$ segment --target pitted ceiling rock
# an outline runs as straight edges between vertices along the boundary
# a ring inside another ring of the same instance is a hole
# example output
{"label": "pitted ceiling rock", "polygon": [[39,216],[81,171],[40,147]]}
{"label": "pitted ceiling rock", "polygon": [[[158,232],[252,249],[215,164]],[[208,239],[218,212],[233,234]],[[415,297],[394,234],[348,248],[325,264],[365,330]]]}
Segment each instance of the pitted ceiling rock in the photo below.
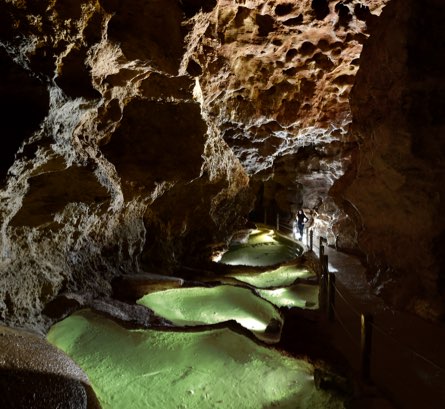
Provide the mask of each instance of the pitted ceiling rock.
{"label": "pitted ceiling rock", "polygon": [[[195,18],[193,29],[187,39],[193,51],[188,58],[201,67],[197,74],[203,98],[202,105],[210,120],[215,122],[221,130],[223,138],[236,153],[250,175],[272,167],[274,159],[283,155],[296,153],[301,147],[313,144],[327,144],[336,140],[343,141],[348,138],[351,115],[348,98],[358,67],[363,42],[367,39],[367,16],[377,16],[386,2],[368,1],[330,2],[302,1],[297,3],[281,1],[248,1],[241,5],[225,0],[221,0],[212,13]],[[265,150],[259,146],[268,145]]]}

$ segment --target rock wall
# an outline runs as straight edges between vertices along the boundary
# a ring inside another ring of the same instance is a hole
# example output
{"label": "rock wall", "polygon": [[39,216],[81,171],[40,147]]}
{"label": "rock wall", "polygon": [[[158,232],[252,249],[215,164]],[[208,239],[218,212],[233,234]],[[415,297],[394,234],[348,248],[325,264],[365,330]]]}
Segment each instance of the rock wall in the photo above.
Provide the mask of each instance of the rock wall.
{"label": "rock wall", "polygon": [[54,0],[48,1],[10,0],[0,3],[0,79],[3,144],[0,154],[0,319],[8,324],[44,326],[41,309],[59,293],[110,294],[110,280],[117,275],[152,270],[166,274],[182,264],[193,264],[209,257],[214,246],[224,244],[244,221],[257,195],[256,210],[271,209],[289,216],[302,206],[314,212],[318,231],[341,248],[362,251],[371,267],[373,283],[384,294],[389,293],[394,303],[428,317],[440,317],[444,287],[442,245],[444,220],[439,211],[444,191],[438,182],[443,176],[442,82],[440,16],[444,14],[439,0],[428,0],[425,7],[411,1],[387,0],[305,0],[297,2],[286,0]]}
{"label": "rock wall", "polygon": [[360,67],[351,96],[353,127],[358,143],[354,165],[336,187],[337,202],[349,205],[349,212],[359,223],[359,245],[366,257],[371,269],[371,279],[377,290],[399,308],[407,309],[427,318],[438,319],[444,315],[445,286],[443,246],[445,222],[442,206],[445,196],[444,177],[445,133],[444,104],[445,98],[444,59],[445,35],[442,29],[442,20],[445,13],[445,5],[440,1],[430,0],[423,2],[394,0],[384,10],[363,50]]}
{"label": "rock wall", "polygon": [[202,3],[170,1],[57,0],[53,1],[7,1],[0,4],[0,45],[2,105],[2,128],[5,149],[1,149],[0,232],[0,320],[10,325],[45,326],[40,310],[60,292],[80,292],[94,295],[110,293],[110,280],[118,274],[150,269],[167,273],[180,263],[191,263],[212,253],[210,243],[225,242],[240,224],[250,208],[252,199],[248,192],[248,176],[215,127],[208,126],[195,92],[195,82],[187,72],[180,72],[187,32],[183,21],[199,10]]}
{"label": "rock wall", "polygon": [[335,235],[331,230],[337,213],[341,213],[334,203],[328,199],[328,191],[349,165],[354,140],[349,131],[352,118],[349,103],[349,95],[359,64],[360,52],[370,30],[386,1],[315,1],[307,0],[295,2],[283,0],[267,1],[244,1],[220,0],[212,13],[196,15],[190,22],[191,28],[187,39],[190,45],[189,52],[184,59],[184,69],[197,77],[208,122],[219,129],[223,138],[231,148],[251,178],[251,186],[257,193],[257,210],[260,215],[264,209],[289,216],[301,207],[317,210],[319,227],[335,241]]}

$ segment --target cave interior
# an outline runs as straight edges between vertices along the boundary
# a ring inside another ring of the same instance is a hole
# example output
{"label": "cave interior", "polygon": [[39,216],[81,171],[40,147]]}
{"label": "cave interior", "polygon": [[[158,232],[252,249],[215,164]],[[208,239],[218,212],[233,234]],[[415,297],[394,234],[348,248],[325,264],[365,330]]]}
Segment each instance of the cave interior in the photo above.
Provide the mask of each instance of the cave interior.
{"label": "cave interior", "polygon": [[[0,333],[4,351],[0,370],[5,376],[0,388],[13,402],[0,398],[3,407],[57,407],[57,401],[20,401],[21,389],[44,362],[60,360],[44,339],[52,325],[75,311],[87,307],[133,320],[142,310],[133,304],[147,280],[158,288],[175,288],[209,271],[223,272],[221,265],[215,262],[234,242],[261,223],[288,236],[299,208],[308,216],[302,258],[318,272],[317,250],[309,248],[309,231],[317,244],[323,237],[327,253],[356,260],[336,277],[353,290],[357,274],[363,275],[367,292],[359,302],[380,304],[392,317],[387,324],[426,339],[439,358],[431,358],[438,377],[427,381],[433,390],[445,374],[443,353],[436,351],[445,339],[445,218],[442,213],[445,194],[445,4],[440,0],[150,0],[7,0],[0,3],[0,104],[2,136],[0,155]],[[33,380],[29,386],[43,394],[57,381],[59,396],[64,394],[68,377],[77,381],[66,394],[67,401],[80,402],[78,395],[88,396],[75,407],[100,407],[82,371],[65,362]],[[290,319],[291,325],[313,325],[313,311]],[[431,395],[428,408],[444,408],[445,394]],[[300,342],[302,350],[320,342],[316,335]],[[391,402],[407,408],[410,404],[387,391]],[[31,363],[23,357],[30,354],[42,356]],[[121,301],[133,290],[132,305]]]}

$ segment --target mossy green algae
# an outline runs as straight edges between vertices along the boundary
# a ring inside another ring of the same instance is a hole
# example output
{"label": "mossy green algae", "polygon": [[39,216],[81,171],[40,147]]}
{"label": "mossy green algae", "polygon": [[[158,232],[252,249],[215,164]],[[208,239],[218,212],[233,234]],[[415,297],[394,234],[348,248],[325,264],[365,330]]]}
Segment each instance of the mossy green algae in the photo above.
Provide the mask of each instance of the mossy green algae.
{"label": "mossy green algae", "polygon": [[272,304],[257,296],[250,289],[227,285],[221,285],[212,288],[202,287],[197,287],[174,289],[150,293],[138,300],[138,304],[144,305],[152,309],[156,314],[165,318],[177,325],[189,325],[214,324],[230,320],[234,320],[247,329],[253,332],[258,338],[267,342],[278,342],[280,338],[280,332],[266,333],[266,328],[272,321],[282,323],[282,319],[279,312]]}
{"label": "mossy green algae", "polygon": [[262,297],[278,307],[288,307],[290,308],[295,307],[309,309],[318,309],[318,303],[319,287],[315,285],[300,284],[296,284],[289,287],[270,289],[262,289],[258,290],[258,294]]}
{"label": "mossy green algae", "polygon": [[291,285],[298,279],[303,279],[316,278],[315,274],[306,268],[293,265],[283,266],[273,270],[260,273],[235,273],[227,275],[229,277],[235,278],[240,281],[244,282],[258,288],[283,287]]}
{"label": "mossy green algae", "polygon": [[277,235],[274,231],[267,228],[260,228],[250,233],[247,243],[238,243],[231,246],[227,252],[223,254],[220,261],[222,264],[235,265],[258,266],[266,266],[278,264],[293,259],[302,253],[302,247],[296,243],[284,237]]}
{"label": "mossy green algae", "polygon": [[293,409],[338,409],[343,407],[342,402],[334,396],[315,388],[311,365],[304,361],[285,356],[275,350],[263,347],[249,339],[228,329],[220,329],[198,332],[176,332],[153,330],[127,330],[112,321],[87,310],[82,310],[53,326],[48,335],[48,340],[71,356],[86,372],[104,409],[135,409],[160,408],[164,409],[191,408],[253,409],[264,408]]}

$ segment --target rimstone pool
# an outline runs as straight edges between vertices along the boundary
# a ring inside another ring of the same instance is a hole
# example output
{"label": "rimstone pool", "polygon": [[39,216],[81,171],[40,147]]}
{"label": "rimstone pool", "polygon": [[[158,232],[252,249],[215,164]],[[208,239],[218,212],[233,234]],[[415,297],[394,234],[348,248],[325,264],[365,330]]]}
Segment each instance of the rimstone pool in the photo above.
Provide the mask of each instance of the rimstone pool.
{"label": "rimstone pool", "polygon": [[[344,408],[343,400],[335,394],[316,388],[314,380],[314,367],[304,359],[297,359],[272,346],[280,340],[283,316],[280,308],[303,308],[316,309],[318,305],[318,285],[298,281],[314,278],[314,273],[291,263],[284,266],[276,266],[277,257],[283,262],[288,262],[301,252],[301,248],[292,248],[292,241],[279,242],[268,229],[256,231],[243,246],[248,255],[244,257],[239,244],[235,245],[236,257],[229,250],[221,260],[233,262],[237,258],[246,261],[253,259],[264,267],[267,257],[257,249],[274,247],[273,251],[269,251],[271,270],[234,273],[219,278],[219,283],[209,282],[187,287],[151,291],[137,302],[173,323],[162,328],[126,329],[114,321],[88,309],[78,311],[52,327],[47,339],[71,356],[86,372],[103,409],[152,408],[218,408],[227,409],[250,408],[255,409]],[[274,243],[260,247],[261,243]]]}

